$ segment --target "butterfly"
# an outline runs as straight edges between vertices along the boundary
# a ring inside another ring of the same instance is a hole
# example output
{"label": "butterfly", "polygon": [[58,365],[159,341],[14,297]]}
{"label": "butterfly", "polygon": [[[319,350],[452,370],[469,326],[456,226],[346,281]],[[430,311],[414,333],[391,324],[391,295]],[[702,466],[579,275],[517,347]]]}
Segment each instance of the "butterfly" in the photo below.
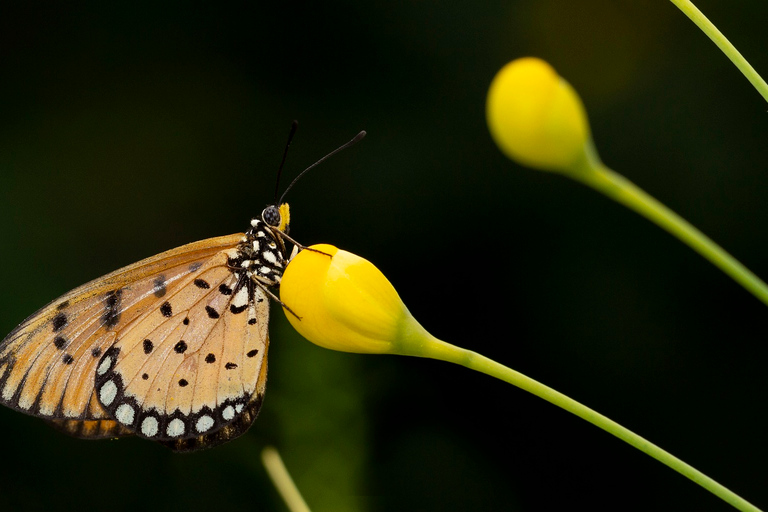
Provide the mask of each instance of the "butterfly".
{"label": "butterfly", "polygon": [[[57,428],[75,437],[95,439],[134,435],[159,442],[176,451],[191,451],[215,446],[244,434],[258,415],[265,393],[269,342],[268,325],[270,299],[280,302],[271,290],[279,286],[280,279],[293,254],[303,247],[288,236],[291,212],[282,199],[266,207],[245,232],[195,242],[139,261],[74,289],[35,312],[0,342],[0,403],[24,413],[44,418]],[[361,133],[299,174],[286,190],[283,197],[302,175],[332,155],[362,139],[366,132]],[[297,128],[294,122],[285,153]],[[294,244],[290,255],[286,242]]]}

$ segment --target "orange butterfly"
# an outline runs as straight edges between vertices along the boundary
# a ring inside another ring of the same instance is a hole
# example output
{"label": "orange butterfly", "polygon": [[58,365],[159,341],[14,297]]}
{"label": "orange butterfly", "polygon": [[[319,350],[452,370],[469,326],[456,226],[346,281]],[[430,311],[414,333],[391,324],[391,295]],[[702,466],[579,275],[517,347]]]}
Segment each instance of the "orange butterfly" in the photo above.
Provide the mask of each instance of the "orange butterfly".
{"label": "orange butterfly", "polygon": [[[70,291],[30,316],[0,343],[0,403],[28,414],[44,418],[69,434],[84,438],[107,438],[134,434],[166,445],[177,451],[189,451],[214,446],[242,435],[256,419],[265,393],[267,369],[269,298],[277,300],[269,288],[277,287],[290,257],[284,240],[294,243],[294,253],[300,246],[288,236],[289,206],[281,200],[265,208],[246,232],[209,239],[176,248],[133,264]],[[308,170],[364,137],[363,132],[301,173],[286,191]],[[293,125],[288,145],[297,127]]]}

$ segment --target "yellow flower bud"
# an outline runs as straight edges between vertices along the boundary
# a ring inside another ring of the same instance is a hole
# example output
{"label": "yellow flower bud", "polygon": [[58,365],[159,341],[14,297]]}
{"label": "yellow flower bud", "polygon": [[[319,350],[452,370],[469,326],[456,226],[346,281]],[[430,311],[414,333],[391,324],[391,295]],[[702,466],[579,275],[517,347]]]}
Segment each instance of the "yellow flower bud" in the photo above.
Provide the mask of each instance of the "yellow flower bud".
{"label": "yellow flower bud", "polygon": [[552,67],[541,59],[528,57],[515,60],[503,67],[494,78],[488,92],[486,108],[487,121],[494,141],[507,156],[521,164],[542,170],[557,171],[570,171],[579,165],[589,152],[590,131],[584,107],[578,95],[568,83],[558,75]]}
{"label": "yellow flower bud", "polygon": [[429,336],[410,314],[392,285],[372,263],[358,256],[330,245],[320,244],[300,252],[288,265],[281,280],[280,299],[295,315],[288,311],[284,311],[290,322],[297,331],[310,341],[320,346],[335,350],[360,353],[402,353],[400,347],[403,341],[421,337]]}

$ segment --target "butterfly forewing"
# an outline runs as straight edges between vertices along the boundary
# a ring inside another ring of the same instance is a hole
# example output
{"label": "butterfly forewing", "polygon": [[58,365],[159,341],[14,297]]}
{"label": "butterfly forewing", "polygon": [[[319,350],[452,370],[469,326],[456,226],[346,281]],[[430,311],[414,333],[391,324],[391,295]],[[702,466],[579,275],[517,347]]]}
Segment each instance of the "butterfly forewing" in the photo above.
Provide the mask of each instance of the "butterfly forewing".
{"label": "butterfly forewing", "polygon": [[105,439],[133,435],[133,432],[114,420],[49,420],[49,423],[55,428],[67,434],[75,437],[91,439]]}
{"label": "butterfly forewing", "polygon": [[181,247],[141,261],[79,287],[49,304],[28,318],[0,343],[0,403],[28,413],[48,418],[92,420],[104,418],[104,411],[94,398],[94,375],[100,361],[123,332],[149,311],[155,310],[165,295],[180,287],[194,268],[199,268],[219,252],[235,247],[242,238],[241,234],[206,240]]}

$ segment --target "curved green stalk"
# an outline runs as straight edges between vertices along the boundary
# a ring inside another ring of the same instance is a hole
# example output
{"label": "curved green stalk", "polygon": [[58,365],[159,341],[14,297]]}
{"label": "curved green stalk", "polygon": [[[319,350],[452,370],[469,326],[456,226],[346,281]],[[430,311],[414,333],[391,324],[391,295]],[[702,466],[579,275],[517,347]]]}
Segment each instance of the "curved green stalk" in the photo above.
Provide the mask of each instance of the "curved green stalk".
{"label": "curved green stalk", "polygon": [[661,448],[606,417],[559,392],[524,375],[477,353],[448,344],[431,336],[419,326],[405,336],[413,343],[404,343],[401,347],[412,347],[413,350],[406,349],[400,354],[431,358],[455,363],[492,376],[516,386],[570,412],[619,438],[692,480],[741,511],[759,511],[759,509],[714,480]]}
{"label": "curved green stalk", "polygon": [[592,149],[592,154],[585,158],[577,171],[566,174],[571,178],[581,181],[649,219],[688,245],[732,278],[765,304],[768,305],[768,285],[717,244],[692,225],[631,182],[602,164]]}
{"label": "curved green stalk", "polygon": [[729,41],[690,0],[669,0],[674,4],[687,16],[711,39],[746,77],[763,97],[768,102],[768,85],[733,45]]}

